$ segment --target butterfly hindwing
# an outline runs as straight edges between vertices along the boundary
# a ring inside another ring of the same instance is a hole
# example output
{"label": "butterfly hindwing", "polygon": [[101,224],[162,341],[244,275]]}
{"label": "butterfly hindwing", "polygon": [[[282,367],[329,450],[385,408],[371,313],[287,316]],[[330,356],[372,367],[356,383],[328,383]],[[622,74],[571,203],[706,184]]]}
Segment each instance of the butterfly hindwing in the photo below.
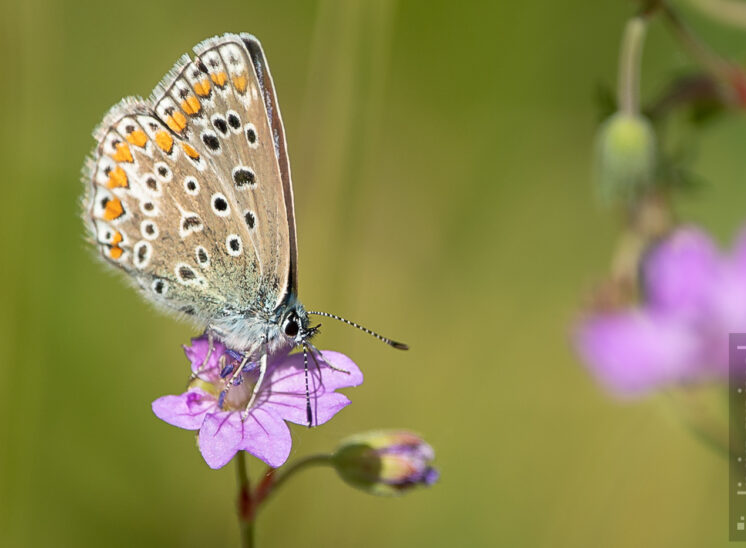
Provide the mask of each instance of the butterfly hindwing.
{"label": "butterfly hindwing", "polygon": [[[258,42],[247,36],[230,35],[205,41],[195,48],[196,58],[183,57],[147,101],[127,99],[112,109],[95,135],[99,143],[87,168],[86,220],[104,258],[129,274],[149,300],[207,323],[223,314],[254,313],[275,309],[295,283],[295,231],[285,145],[273,90]],[[262,66],[257,67],[249,47],[258,48]]]}

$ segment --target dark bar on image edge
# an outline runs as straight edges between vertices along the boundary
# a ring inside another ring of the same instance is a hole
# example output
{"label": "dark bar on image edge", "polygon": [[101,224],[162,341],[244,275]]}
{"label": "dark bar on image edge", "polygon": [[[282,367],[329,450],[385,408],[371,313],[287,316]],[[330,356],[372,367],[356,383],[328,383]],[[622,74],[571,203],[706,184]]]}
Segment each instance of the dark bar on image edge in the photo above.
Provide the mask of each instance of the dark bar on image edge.
{"label": "dark bar on image edge", "polygon": [[729,480],[729,541],[746,541],[746,333],[731,333],[729,337],[729,383],[728,387],[729,409],[729,447],[730,451]]}

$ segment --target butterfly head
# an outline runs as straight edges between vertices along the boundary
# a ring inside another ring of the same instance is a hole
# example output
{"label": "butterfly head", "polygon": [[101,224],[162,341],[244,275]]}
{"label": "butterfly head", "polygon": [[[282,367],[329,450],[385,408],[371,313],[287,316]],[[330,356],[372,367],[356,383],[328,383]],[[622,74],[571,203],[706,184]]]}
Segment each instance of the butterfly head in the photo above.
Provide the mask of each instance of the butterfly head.
{"label": "butterfly head", "polygon": [[281,332],[286,339],[289,346],[294,347],[302,344],[308,341],[317,333],[320,326],[311,326],[308,314],[300,303],[297,303],[289,307],[281,321]]}

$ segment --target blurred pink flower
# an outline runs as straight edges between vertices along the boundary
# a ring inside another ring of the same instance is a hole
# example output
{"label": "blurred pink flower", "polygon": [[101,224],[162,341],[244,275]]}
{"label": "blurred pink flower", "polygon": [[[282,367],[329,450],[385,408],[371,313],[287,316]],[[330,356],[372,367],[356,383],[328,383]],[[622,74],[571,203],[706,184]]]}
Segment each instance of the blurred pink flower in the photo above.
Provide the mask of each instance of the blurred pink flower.
{"label": "blurred pink flower", "polygon": [[[168,423],[181,428],[199,431],[198,440],[199,449],[208,465],[215,469],[224,467],[239,450],[247,451],[274,468],[281,466],[288,458],[292,443],[287,421],[303,425],[307,424],[305,377],[302,353],[276,357],[270,362],[265,378],[246,419],[241,418],[258,376],[258,367],[246,367],[239,377],[240,382],[230,387],[221,407],[218,402],[231,371],[220,371],[220,357],[225,355],[228,363],[235,362],[235,354],[217,341],[206,367],[182,394],[161,397],[153,402],[152,409],[156,416]],[[324,360],[318,359],[319,369],[310,358],[309,385],[314,424],[323,424],[351,402],[335,389],[361,385],[363,378],[359,369],[348,357],[336,352],[322,351]],[[192,339],[192,345],[183,347],[195,373],[208,353],[207,337]],[[341,370],[337,371],[325,364],[323,360]]]}
{"label": "blurred pink flower", "polygon": [[623,396],[634,396],[669,384],[698,382],[726,378],[728,373],[728,335],[733,332],[746,332],[746,231],[741,235],[730,255],[721,255],[708,236],[700,230],[690,227],[680,229],[654,248],[643,262],[641,275],[644,298],[641,307],[607,313],[594,313],[584,319],[577,328],[574,339],[577,351],[601,383],[613,393]]}

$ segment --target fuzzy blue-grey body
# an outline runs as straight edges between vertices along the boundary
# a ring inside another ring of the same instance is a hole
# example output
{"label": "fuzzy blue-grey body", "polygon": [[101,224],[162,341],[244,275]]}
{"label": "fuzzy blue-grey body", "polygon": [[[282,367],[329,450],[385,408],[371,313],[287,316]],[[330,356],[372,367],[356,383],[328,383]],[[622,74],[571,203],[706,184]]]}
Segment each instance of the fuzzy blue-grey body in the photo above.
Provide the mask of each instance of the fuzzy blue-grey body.
{"label": "fuzzy blue-grey body", "polygon": [[[249,311],[242,313],[230,313],[214,318],[206,328],[225,343],[228,347],[242,351],[248,351],[267,340],[267,353],[272,354],[288,351],[301,343],[308,338],[309,328],[308,316],[303,306],[293,298],[275,310],[256,313]],[[298,329],[297,334],[291,336],[286,333],[288,327],[291,322],[296,322]]]}

